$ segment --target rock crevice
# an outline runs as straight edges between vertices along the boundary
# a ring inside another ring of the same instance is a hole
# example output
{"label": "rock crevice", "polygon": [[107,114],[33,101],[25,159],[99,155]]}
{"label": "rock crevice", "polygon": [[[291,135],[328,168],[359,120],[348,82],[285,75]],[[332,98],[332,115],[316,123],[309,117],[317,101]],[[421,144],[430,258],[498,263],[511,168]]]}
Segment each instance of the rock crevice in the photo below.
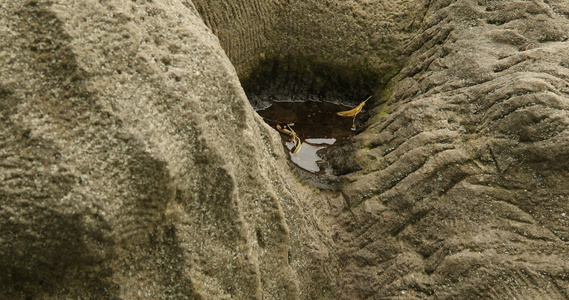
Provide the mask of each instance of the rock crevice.
{"label": "rock crevice", "polygon": [[[131,299],[322,299],[429,298],[436,299],[521,297],[567,299],[567,204],[569,199],[567,165],[569,55],[567,51],[569,7],[562,1],[246,1],[16,1],[0,3],[0,270],[0,297],[12,299],[40,298]],[[365,99],[371,92],[382,99],[374,103],[368,122],[353,144],[339,150],[342,185],[337,192],[323,192],[299,183],[287,165],[280,138],[253,110],[242,87],[249,92],[271,95]]]}

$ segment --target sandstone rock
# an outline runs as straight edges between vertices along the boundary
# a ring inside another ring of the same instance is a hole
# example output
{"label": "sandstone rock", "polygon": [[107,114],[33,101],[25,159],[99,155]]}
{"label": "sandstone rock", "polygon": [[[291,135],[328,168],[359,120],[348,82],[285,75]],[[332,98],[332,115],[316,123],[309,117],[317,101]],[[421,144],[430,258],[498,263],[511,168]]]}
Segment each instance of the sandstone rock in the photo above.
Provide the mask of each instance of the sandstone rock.
{"label": "sandstone rock", "polygon": [[1,100],[0,227],[0,298],[62,299],[67,298],[100,299],[182,299],[193,298],[216,299],[290,298],[309,297],[315,291],[327,296],[332,285],[327,269],[334,265],[333,248],[325,246],[326,228],[312,212],[315,199],[291,177],[277,133],[268,128],[249,106],[234,69],[215,37],[204,24],[191,3],[183,1],[151,2],[93,1],[4,1],[0,13],[0,90]]}
{"label": "sandstone rock", "polygon": [[[132,299],[231,299],[331,299],[426,298],[437,299],[508,298],[561,299],[569,297],[568,280],[568,126],[569,6],[562,0],[546,1],[246,1],[30,1],[17,0],[0,3],[0,260],[0,297],[11,299],[39,298]],[[376,102],[365,128],[352,146],[335,151],[336,159],[343,167],[341,191],[316,193],[299,183],[287,165],[278,135],[266,126],[249,106],[238,77],[255,93],[319,96],[337,98],[371,92],[387,98]]]}
{"label": "sandstone rock", "polygon": [[428,1],[411,1],[407,0],[387,1],[382,0],[362,1],[309,0],[245,1],[217,1],[195,0],[196,7],[217,36],[237,70],[239,77],[250,95],[270,96],[275,98],[320,99],[339,101],[356,105],[396,75],[406,57],[400,46],[413,37],[427,9]]}
{"label": "sandstone rock", "polygon": [[[336,166],[347,182],[341,190],[346,199],[335,199],[328,208],[337,218],[335,240],[343,246],[337,295],[344,299],[383,298],[490,298],[499,299],[520,297],[561,299],[567,297],[567,253],[566,204],[569,197],[566,160],[567,154],[567,58],[568,6],[562,1],[464,1],[431,1],[423,8],[421,3],[399,15],[408,25],[400,27],[387,16],[402,9],[404,2],[395,2],[375,16],[384,1],[367,1],[371,6],[361,11],[358,3],[346,1],[321,6],[310,1],[301,3],[280,2],[278,19],[266,17],[267,23],[247,23],[262,27],[266,35],[236,33],[230,29],[231,19],[211,22],[245,82],[250,68],[268,49],[284,58],[279,76],[293,80],[287,88],[306,94],[306,88],[295,86],[294,81],[310,81],[309,76],[299,75],[298,68],[290,70],[287,55],[298,58],[306,66],[305,55],[315,53],[331,66],[342,66],[340,73],[358,69],[358,64],[369,63],[373,68],[382,65],[363,48],[355,54],[349,45],[367,45],[380,57],[399,56],[387,62],[400,71],[381,93],[374,84],[376,94],[388,95],[388,102],[376,109],[354,147],[334,150]],[[226,45],[241,40],[241,51],[250,51],[247,64]],[[268,82],[260,81],[269,94],[280,93]],[[377,71],[373,78],[380,78],[388,72]],[[341,79],[354,84],[354,77],[346,76]],[[333,43],[340,35],[345,33],[343,42]],[[202,3],[201,15],[210,15]],[[271,78],[280,87],[285,80]],[[243,9],[263,15],[263,10]],[[375,25],[382,21],[383,33]]]}
{"label": "sandstone rock", "polygon": [[[343,188],[350,212],[341,217],[347,225],[345,234],[350,255],[340,286],[346,286],[345,297],[395,297],[451,299],[496,299],[517,298],[562,299],[567,297],[567,237],[566,216],[569,181],[567,174],[567,142],[569,133],[567,52],[569,25],[562,1],[541,2],[495,1],[434,1],[419,33],[409,44],[410,58],[390,87],[393,92],[387,104],[394,113],[387,115],[376,114],[359,138],[361,147],[354,155],[362,170],[345,176],[351,182]],[[371,216],[365,209],[372,205],[382,208]]]}

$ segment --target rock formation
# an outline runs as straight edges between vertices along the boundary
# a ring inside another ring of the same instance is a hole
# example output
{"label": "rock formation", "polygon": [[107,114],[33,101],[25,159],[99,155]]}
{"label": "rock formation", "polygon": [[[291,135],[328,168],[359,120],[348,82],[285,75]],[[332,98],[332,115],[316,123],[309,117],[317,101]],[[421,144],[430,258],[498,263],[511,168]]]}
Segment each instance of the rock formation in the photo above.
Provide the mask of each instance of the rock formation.
{"label": "rock formation", "polygon": [[239,2],[195,0],[196,7],[208,25],[219,38],[223,47],[232,61],[245,88],[254,94],[269,93],[271,97],[279,97],[299,99],[322,98],[329,100],[338,100],[356,105],[361,101],[348,99],[364,99],[396,75],[405,59],[400,46],[415,34],[427,9],[428,0],[414,1],[409,0],[389,1],[378,0],[368,1],[322,1],[318,0],[296,1],[286,0],[270,1],[256,0]]}
{"label": "rock formation", "polygon": [[318,200],[293,179],[286,163],[279,136],[265,125],[250,107],[233,68],[213,34],[204,24],[192,5],[186,2],[62,1],[3,1],[0,19],[1,49],[0,93],[1,97],[0,234],[0,298],[60,299],[65,298],[103,299],[170,298],[238,299],[267,298],[284,299],[308,296],[314,291],[331,293],[326,273],[332,259],[325,246],[327,229],[312,210]]}
{"label": "rock formation", "polygon": [[[14,0],[0,3],[0,271],[0,299],[189,299],[380,299],[385,298],[482,299],[535,298],[563,299],[569,297],[568,212],[569,5],[562,0],[540,1],[388,1],[380,0],[168,1]],[[278,133],[267,127],[249,105],[242,84],[252,93],[337,98],[373,93],[377,96],[371,116],[354,144],[337,152],[333,159],[344,183],[338,191],[319,191],[298,181],[287,163]]]}
{"label": "rock formation", "polygon": [[407,45],[409,59],[390,87],[392,92],[387,104],[392,114],[382,116],[378,110],[359,139],[361,143],[355,155],[362,170],[346,175],[350,183],[343,190],[351,213],[340,217],[344,222],[343,240],[347,241],[349,257],[340,285],[362,298],[405,296],[411,298],[433,297],[439,299],[566,299],[569,295],[567,243],[569,237],[567,213],[569,196],[568,156],[569,120],[569,47],[569,7],[564,1],[435,1],[430,7],[420,31]]}

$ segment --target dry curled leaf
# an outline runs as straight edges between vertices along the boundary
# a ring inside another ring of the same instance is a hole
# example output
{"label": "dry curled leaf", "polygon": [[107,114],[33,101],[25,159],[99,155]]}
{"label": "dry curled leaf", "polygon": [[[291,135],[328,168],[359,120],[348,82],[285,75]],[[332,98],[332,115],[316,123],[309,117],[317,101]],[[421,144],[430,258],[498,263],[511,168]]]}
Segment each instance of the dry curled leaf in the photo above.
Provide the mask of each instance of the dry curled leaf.
{"label": "dry curled leaf", "polygon": [[290,139],[293,143],[293,147],[291,150],[292,154],[296,154],[300,151],[302,143],[300,138],[299,138],[294,130],[287,124],[288,129],[283,127],[278,124],[277,123],[276,128],[278,131],[291,137],[291,139]]}
{"label": "dry curled leaf", "polygon": [[297,135],[295,131],[289,126],[291,125],[287,125],[291,133],[294,145],[292,149],[291,148],[292,154],[296,154],[300,151],[301,147],[302,144],[300,139]]}
{"label": "dry curled leaf", "polygon": [[281,125],[277,124],[276,127],[277,130],[282,133],[287,135],[292,136],[292,132],[289,130],[280,126]]}
{"label": "dry curled leaf", "polygon": [[359,114],[360,113],[365,104],[372,96],[370,96],[356,107],[350,110],[346,111],[339,112],[335,113],[339,116],[346,117],[353,117],[353,123],[352,130],[355,130],[355,119],[358,113]]}
{"label": "dry curled leaf", "polygon": [[336,114],[343,117],[354,117],[361,112],[362,109],[365,104],[372,96],[369,97],[358,105],[358,106],[352,109],[347,111],[337,112]]}

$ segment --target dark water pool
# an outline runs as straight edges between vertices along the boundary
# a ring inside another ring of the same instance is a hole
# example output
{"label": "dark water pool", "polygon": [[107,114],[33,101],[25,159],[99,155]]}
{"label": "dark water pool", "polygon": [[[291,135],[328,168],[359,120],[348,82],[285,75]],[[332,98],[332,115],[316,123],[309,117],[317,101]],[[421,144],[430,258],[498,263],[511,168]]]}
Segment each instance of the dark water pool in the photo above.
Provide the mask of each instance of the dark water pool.
{"label": "dark water pool", "polygon": [[[287,123],[295,131],[302,141],[302,145],[297,154],[289,153],[291,161],[299,167],[309,172],[321,174],[331,174],[332,170],[327,166],[318,153],[325,148],[337,146],[347,143],[355,132],[351,130],[352,124],[352,118],[336,116],[336,112],[350,110],[352,107],[321,101],[305,101],[285,102],[265,101],[262,109],[256,109],[257,113],[264,118],[265,122],[274,128],[279,124],[283,126]],[[293,142],[289,141],[290,137],[281,133],[285,146],[290,150],[294,147]]]}

